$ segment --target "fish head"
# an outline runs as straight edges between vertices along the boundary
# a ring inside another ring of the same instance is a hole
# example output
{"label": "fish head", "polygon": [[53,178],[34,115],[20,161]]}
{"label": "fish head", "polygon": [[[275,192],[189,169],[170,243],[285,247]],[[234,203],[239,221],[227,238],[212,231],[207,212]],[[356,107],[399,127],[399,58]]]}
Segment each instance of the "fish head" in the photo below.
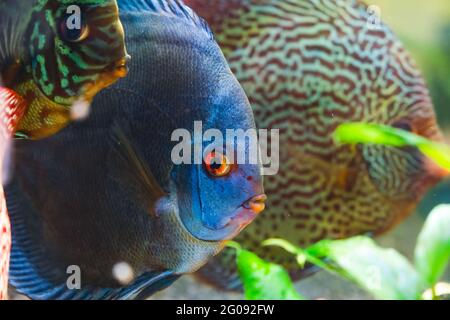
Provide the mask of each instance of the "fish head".
{"label": "fish head", "polygon": [[[214,90],[214,96],[220,99],[212,103],[208,101],[200,103],[199,113],[192,119],[204,119],[188,129],[192,139],[187,143],[183,139],[180,143],[189,150],[183,150],[183,155],[192,150],[191,159],[187,163],[175,164],[171,172],[171,178],[176,188],[175,192],[181,220],[185,228],[195,237],[204,241],[220,241],[232,239],[260,213],[264,210],[264,204],[266,197],[263,190],[263,180],[261,174],[261,165],[258,157],[259,153],[257,136],[250,107],[244,93],[231,73],[216,84],[221,90]],[[199,136],[197,131],[201,122],[202,130]],[[202,147],[200,152],[198,146]]]}
{"label": "fish head", "polygon": [[[393,213],[380,232],[391,228],[399,223],[412,212],[418,203],[432,187],[444,179],[450,173],[424,154],[416,147],[411,146],[403,147],[394,147],[375,145],[366,145],[361,147],[363,157],[365,161],[369,176],[376,189],[384,196]],[[428,96],[425,86],[423,86],[422,93],[408,108],[404,108],[402,113],[387,122],[390,126],[414,133],[435,142],[442,143],[443,137],[438,125],[431,100]]]}
{"label": "fish head", "polygon": [[47,97],[56,102],[67,106],[73,104],[80,96],[90,102],[97,92],[127,74],[127,62],[128,56],[126,52],[123,27],[120,21],[118,7],[115,0],[77,0],[72,2],[62,1],[51,1],[35,15],[36,22],[30,36],[30,46],[31,70],[33,78]]}
{"label": "fish head", "polygon": [[[30,138],[42,138],[54,133],[66,125],[71,117],[71,109],[78,101],[89,105],[96,94],[101,90],[109,86],[127,75],[128,71],[127,64],[130,58],[126,51],[123,27],[119,19],[119,13],[116,1],[112,0],[77,0],[73,1],[49,1],[41,8],[36,8],[32,18],[28,32],[28,55],[25,68],[27,76],[19,80],[17,91],[28,100],[29,110],[19,127],[19,133]],[[39,117],[46,118],[46,122],[52,124],[47,128],[42,128],[44,121],[39,125]]]}

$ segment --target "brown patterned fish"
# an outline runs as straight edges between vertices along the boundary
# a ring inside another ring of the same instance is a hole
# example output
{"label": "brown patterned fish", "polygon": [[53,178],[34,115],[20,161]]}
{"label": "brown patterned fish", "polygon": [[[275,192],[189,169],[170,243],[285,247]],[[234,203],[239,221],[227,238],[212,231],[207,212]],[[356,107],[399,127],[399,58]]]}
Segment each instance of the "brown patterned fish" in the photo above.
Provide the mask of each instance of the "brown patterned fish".
{"label": "brown patterned fish", "polygon": [[[410,214],[426,191],[446,174],[413,148],[394,148],[379,146],[343,146],[335,143],[331,135],[339,124],[351,121],[360,121],[384,124],[408,130],[433,140],[441,141],[441,134],[436,123],[432,102],[423,79],[407,51],[390,29],[376,18],[366,5],[359,1],[319,0],[294,0],[286,1],[264,0],[231,0],[223,1],[190,0],[185,2],[210,24],[232,69],[247,93],[255,113],[258,128],[280,129],[280,169],[278,175],[265,177],[265,189],[268,196],[266,213],[236,239],[244,246],[271,261],[284,264],[292,271],[300,269],[294,259],[280,250],[260,246],[263,240],[273,237],[281,237],[301,246],[306,246],[322,239],[343,238],[359,234],[380,234],[392,228]],[[227,251],[211,262],[202,272],[202,277],[208,281],[225,288],[234,288],[240,284],[234,271],[233,252]]]}

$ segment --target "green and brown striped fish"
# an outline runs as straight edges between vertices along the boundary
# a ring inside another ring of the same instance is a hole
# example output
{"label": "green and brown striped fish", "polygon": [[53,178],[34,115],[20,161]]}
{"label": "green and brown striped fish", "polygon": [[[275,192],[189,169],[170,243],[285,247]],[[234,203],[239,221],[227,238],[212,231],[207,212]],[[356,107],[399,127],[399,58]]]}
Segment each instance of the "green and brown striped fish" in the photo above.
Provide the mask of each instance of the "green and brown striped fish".
{"label": "green and brown striped fish", "polygon": [[[333,239],[368,233],[376,235],[389,230],[411,213],[426,191],[446,174],[413,148],[396,148],[368,145],[356,147],[337,145],[331,136],[338,125],[352,120],[384,124],[408,130],[433,140],[441,141],[442,137],[436,122],[432,102],[423,79],[403,45],[388,27],[377,19],[365,4],[354,0],[225,0],[187,0],[189,5],[210,24],[232,69],[243,86],[254,109],[257,126],[261,128],[280,129],[280,169],[279,174],[265,177],[265,189],[268,196],[266,213],[241,234],[237,239],[243,246],[272,261],[284,264],[293,272],[298,269],[297,263],[288,255],[278,249],[261,247],[261,241],[273,237],[281,237],[301,246],[306,246],[323,239]],[[214,259],[202,272],[202,278],[224,288],[236,288],[238,284],[231,250]]]}
{"label": "green and brown striped fish", "polygon": [[[98,92],[127,74],[126,61],[128,57],[125,49],[123,29],[119,19],[117,4],[115,0],[0,0],[0,168],[4,169],[13,134],[21,138],[39,139],[55,133],[68,124],[71,119],[72,106],[77,104],[87,106]],[[9,256],[11,237],[9,220],[2,185],[0,185],[0,300],[5,299],[7,291]],[[0,169],[0,183],[4,183],[5,173]]]}
{"label": "green and brown striped fish", "polygon": [[126,75],[126,56],[123,29],[119,19],[116,0],[0,0],[0,71],[2,82],[1,86],[14,90],[24,103],[24,116],[18,121],[16,135],[34,139],[45,137],[54,133],[66,125],[71,119],[70,108],[78,101],[90,102],[97,92]]}

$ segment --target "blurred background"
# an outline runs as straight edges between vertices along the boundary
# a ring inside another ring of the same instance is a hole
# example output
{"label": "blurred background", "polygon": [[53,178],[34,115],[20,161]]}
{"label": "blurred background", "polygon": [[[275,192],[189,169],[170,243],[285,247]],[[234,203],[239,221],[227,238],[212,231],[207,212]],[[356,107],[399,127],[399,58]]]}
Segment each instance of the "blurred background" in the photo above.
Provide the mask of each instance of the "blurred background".
{"label": "blurred background", "polygon": [[440,125],[449,138],[450,130],[450,1],[446,0],[431,0],[427,1],[419,0],[370,0],[369,4],[377,5],[380,9],[382,20],[389,25],[403,42],[405,46],[415,59],[419,67],[422,71],[427,81],[434,102]]}
{"label": "blurred background", "polygon": [[[450,142],[450,0],[371,0],[366,3],[379,6],[382,20],[389,25],[403,42],[416,61],[428,84],[434,102],[439,124],[446,135],[447,141]],[[442,183],[432,190],[417,208],[417,212],[392,232],[378,239],[381,246],[392,247],[411,259],[417,236],[429,211],[438,203],[450,203],[450,181]],[[371,299],[368,295],[348,282],[323,272],[320,272],[296,284],[303,296],[314,299],[320,298],[329,299]],[[242,295],[238,293],[227,293],[218,291],[206,285],[200,284],[191,276],[185,276],[168,289],[156,295],[151,299],[242,299]],[[444,280],[450,283],[450,272],[446,273]],[[12,294],[11,298],[20,299],[24,297]]]}

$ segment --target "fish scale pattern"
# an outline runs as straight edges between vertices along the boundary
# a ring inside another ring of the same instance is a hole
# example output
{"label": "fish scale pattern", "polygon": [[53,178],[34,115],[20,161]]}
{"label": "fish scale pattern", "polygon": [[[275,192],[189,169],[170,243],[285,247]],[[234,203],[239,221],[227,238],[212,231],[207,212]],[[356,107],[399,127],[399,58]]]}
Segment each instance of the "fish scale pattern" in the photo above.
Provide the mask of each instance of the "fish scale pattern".
{"label": "fish scale pattern", "polygon": [[[266,212],[236,239],[264,257],[285,265],[293,270],[298,268],[295,260],[278,249],[260,247],[260,242],[268,238],[282,237],[304,247],[324,238],[341,238],[363,233],[380,233],[392,227],[408,214],[423,193],[425,187],[433,183],[414,153],[390,148],[341,146],[335,142],[332,134],[338,125],[350,121],[365,121],[397,126],[406,123],[414,132],[432,139],[440,139],[430,98],[423,79],[410,56],[393,32],[382,22],[378,23],[366,5],[358,1],[322,0],[233,0],[221,1],[190,0],[184,1],[209,23],[233,71],[244,88],[253,107],[258,128],[280,129],[280,169],[278,175],[265,177],[265,190],[268,196]],[[206,277],[229,287],[235,286],[227,272],[233,273],[232,252],[228,251],[214,260],[202,271]]]}

